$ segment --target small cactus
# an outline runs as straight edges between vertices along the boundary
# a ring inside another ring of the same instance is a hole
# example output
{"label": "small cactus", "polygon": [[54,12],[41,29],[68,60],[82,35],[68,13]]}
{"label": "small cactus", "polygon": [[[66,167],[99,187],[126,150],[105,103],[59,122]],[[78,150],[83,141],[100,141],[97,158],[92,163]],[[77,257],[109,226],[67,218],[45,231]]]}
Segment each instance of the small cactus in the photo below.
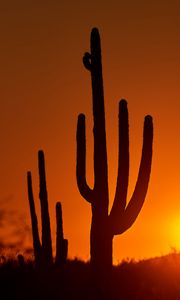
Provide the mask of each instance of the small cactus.
{"label": "small cactus", "polygon": [[55,262],[57,266],[63,266],[67,258],[68,246],[68,240],[66,239],[64,239],[63,230],[62,213],[62,209],[61,204],[62,203],[58,202],[56,204],[56,257]]}
{"label": "small cactus", "polygon": [[[27,172],[28,195],[30,211],[32,228],[33,242],[35,261],[36,266],[41,267],[43,266],[46,267],[52,266],[53,263],[52,244],[49,213],[48,204],[48,197],[47,193],[46,184],[45,165],[44,154],[41,149],[38,153],[39,178],[40,182],[40,190],[39,194],[41,210],[42,235],[42,244],[40,241],[38,227],[38,222],[36,214],[32,187],[32,183],[31,172]],[[57,236],[56,241],[58,245],[56,253],[56,261],[58,261],[58,265],[64,264],[67,257],[68,247],[68,241],[63,239],[62,217],[62,213],[61,206],[60,202],[56,202],[56,206]]]}

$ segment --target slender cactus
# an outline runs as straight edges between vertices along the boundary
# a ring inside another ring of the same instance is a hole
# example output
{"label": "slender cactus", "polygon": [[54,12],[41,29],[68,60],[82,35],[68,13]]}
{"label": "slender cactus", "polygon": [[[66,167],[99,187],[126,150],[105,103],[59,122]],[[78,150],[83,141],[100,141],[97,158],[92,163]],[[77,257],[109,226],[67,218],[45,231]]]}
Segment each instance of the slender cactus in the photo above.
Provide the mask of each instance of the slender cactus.
{"label": "slender cactus", "polygon": [[114,201],[110,213],[108,213],[109,205],[108,176],[107,151],[106,144],[105,116],[104,105],[103,80],[102,74],[101,51],[100,38],[98,29],[93,28],[91,34],[91,53],[86,52],[83,58],[84,67],[89,70],[91,74],[92,87],[93,109],[94,127],[93,131],[94,135],[94,186],[92,190],[88,185],[86,179],[86,147],[85,124],[85,115],[81,113],[78,117],[77,132],[77,166],[76,171],[78,188],[82,196],[91,204],[92,212],[92,218],[90,240],[91,264],[97,275],[100,270],[104,272],[110,271],[112,266],[112,242],[115,235],[121,234],[131,227],[138,215],[143,205],[147,191],[151,171],[152,153],[153,129],[152,116],[146,116],[144,122],[144,128],[142,154],[138,177],[133,195],[127,205],[127,196],[129,172],[129,132],[127,104],[126,100],[121,100],[119,104],[119,141],[118,168],[117,183]]}
{"label": "slender cactus", "polygon": [[66,239],[64,239],[63,228],[62,213],[62,209],[61,204],[62,203],[58,202],[56,204],[56,261],[55,261],[57,266],[63,266],[67,258],[68,246],[68,240]]}
{"label": "slender cactus", "polygon": [[28,172],[27,175],[28,193],[29,205],[30,209],[31,221],[32,231],[33,239],[33,243],[35,262],[36,266],[40,266],[41,264],[41,259],[42,247],[40,241],[38,227],[38,222],[35,209],[35,205],[34,200],[32,186],[32,181],[31,172]]}
{"label": "slender cactus", "polygon": [[[42,235],[42,244],[40,241],[38,227],[38,222],[36,214],[32,187],[32,183],[31,172],[27,172],[28,195],[30,211],[32,228],[33,242],[35,261],[36,267],[48,267],[53,264],[52,243],[51,236],[50,221],[48,205],[48,198],[46,184],[45,165],[44,154],[41,149],[38,153],[38,158],[40,190],[39,195],[41,211]],[[58,245],[57,244],[56,262],[58,262],[58,266],[63,263],[64,264],[67,257],[68,246],[68,242],[63,237],[62,218],[62,213],[60,201],[56,203],[57,236],[56,240]],[[63,242],[60,240],[63,238]]]}
{"label": "slender cactus", "polygon": [[48,205],[48,198],[47,194],[46,183],[45,166],[44,155],[43,151],[39,151],[38,154],[39,169],[40,189],[39,195],[41,207],[41,211],[42,231],[42,250],[43,260],[49,262],[47,263],[51,265],[53,260],[52,251],[51,231],[50,226],[50,221]]}

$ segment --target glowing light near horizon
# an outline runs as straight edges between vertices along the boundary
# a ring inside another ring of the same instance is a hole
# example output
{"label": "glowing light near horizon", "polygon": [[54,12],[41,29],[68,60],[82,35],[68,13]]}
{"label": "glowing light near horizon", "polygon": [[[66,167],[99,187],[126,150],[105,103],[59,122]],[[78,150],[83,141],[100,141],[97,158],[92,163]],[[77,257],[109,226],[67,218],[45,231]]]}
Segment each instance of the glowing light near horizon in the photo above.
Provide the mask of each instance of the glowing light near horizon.
{"label": "glowing light near horizon", "polygon": [[174,248],[178,251],[180,251],[180,216],[177,217],[172,220],[171,221],[168,232],[170,239],[170,247]]}

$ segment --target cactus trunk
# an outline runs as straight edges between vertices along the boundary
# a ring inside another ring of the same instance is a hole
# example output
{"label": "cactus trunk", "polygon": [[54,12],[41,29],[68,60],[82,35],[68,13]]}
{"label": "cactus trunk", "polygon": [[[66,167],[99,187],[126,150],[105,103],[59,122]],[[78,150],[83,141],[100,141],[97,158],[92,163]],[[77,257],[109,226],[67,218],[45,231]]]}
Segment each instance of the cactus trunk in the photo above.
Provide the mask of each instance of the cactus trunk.
{"label": "cactus trunk", "polygon": [[102,220],[101,218],[92,216],[91,230],[90,235],[90,246],[91,264],[93,272],[94,275],[95,273],[97,278],[103,274],[109,273],[111,272],[112,264],[112,241],[113,237],[110,231],[108,226],[107,219],[106,217],[106,220]]}

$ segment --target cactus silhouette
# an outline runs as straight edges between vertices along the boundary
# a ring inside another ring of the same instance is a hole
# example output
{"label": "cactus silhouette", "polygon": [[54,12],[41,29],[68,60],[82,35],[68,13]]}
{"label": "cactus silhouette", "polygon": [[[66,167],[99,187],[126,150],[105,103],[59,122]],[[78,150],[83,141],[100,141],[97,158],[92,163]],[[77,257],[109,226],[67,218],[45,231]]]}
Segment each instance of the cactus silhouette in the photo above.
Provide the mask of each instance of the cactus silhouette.
{"label": "cactus silhouette", "polygon": [[151,171],[152,153],[153,127],[151,116],[146,116],[144,122],[143,144],[141,161],[137,180],[133,194],[127,205],[127,195],[129,171],[129,137],[127,101],[121,100],[119,104],[119,142],[118,165],[117,185],[113,204],[110,213],[109,210],[108,170],[106,142],[105,119],[102,70],[100,36],[97,28],[93,28],[91,34],[91,52],[84,53],[83,61],[85,68],[89,70],[91,74],[92,88],[94,129],[93,128],[94,139],[94,186],[92,190],[88,185],[86,179],[86,147],[85,124],[85,115],[81,113],[78,117],[77,132],[77,163],[76,170],[77,182],[80,193],[91,205],[92,211],[92,217],[90,239],[90,245],[91,265],[96,272],[97,276],[99,271],[106,273],[112,269],[112,242],[115,235],[121,234],[131,227],[138,215],[143,205],[147,191]]}
{"label": "cactus silhouette", "polygon": [[[32,228],[33,242],[35,261],[36,266],[41,267],[43,266],[48,267],[53,264],[52,243],[51,235],[50,222],[49,212],[48,205],[48,198],[46,185],[45,164],[44,154],[41,149],[38,153],[39,177],[39,182],[40,190],[39,194],[41,210],[42,235],[42,244],[40,241],[38,227],[38,222],[35,209],[35,204],[33,194],[32,185],[32,181],[31,172],[27,172],[28,195],[30,211]],[[56,259],[57,265],[62,265],[65,261],[67,257],[68,245],[68,241],[63,238],[62,218],[62,214],[61,203],[57,201],[56,206],[56,213],[57,227],[56,232],[57,230],[56,239],[57,246],[56,253]]]}
{"label": "cactus silhouette", "polygon": [[68,240],[66,239],[64,239],[63,230],[62,213],[62,209],[61,204],[62,203],[58,202],[56,204],[56,257],[55,262],[57,266],[63,266],[67,258],[68,246]]}

